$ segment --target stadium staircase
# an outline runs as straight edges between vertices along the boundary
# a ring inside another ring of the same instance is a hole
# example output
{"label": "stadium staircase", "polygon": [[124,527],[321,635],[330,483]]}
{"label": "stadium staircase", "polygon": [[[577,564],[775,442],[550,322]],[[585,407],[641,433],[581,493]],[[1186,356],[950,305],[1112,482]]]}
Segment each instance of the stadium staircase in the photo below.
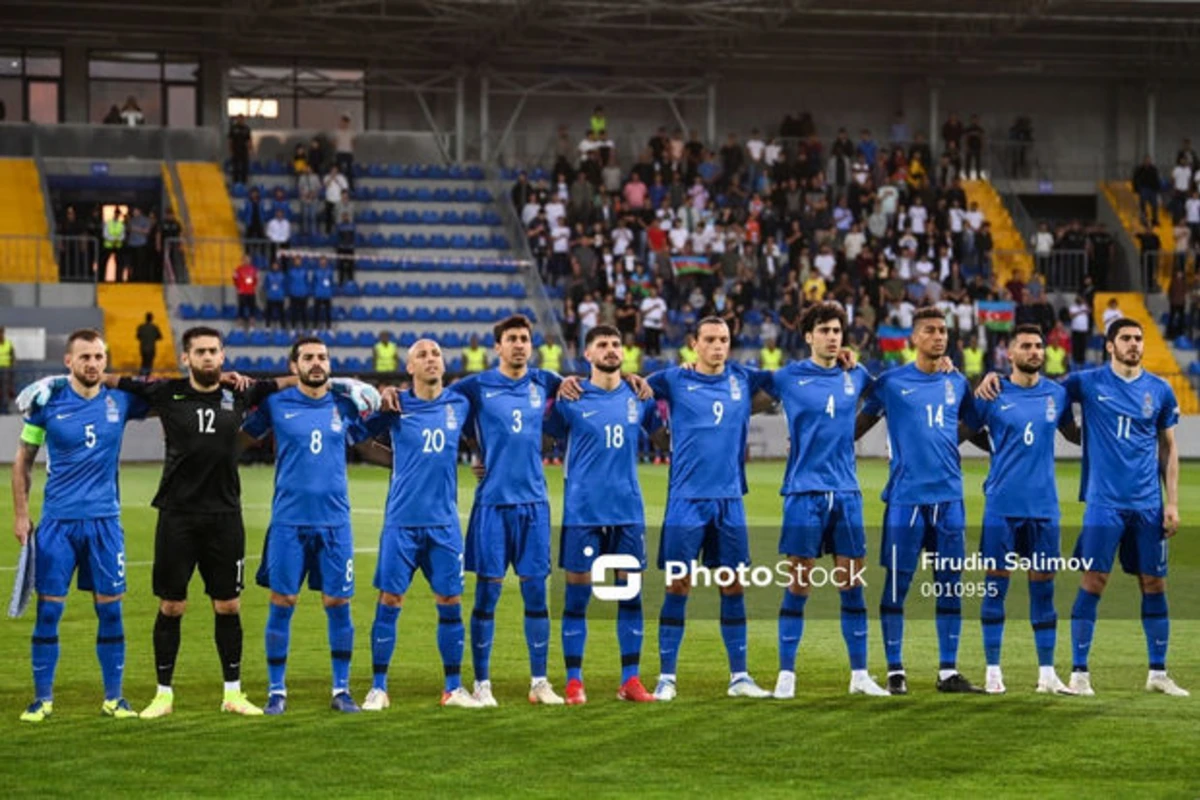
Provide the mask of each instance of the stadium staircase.
{"label": "stadium staircase", "polygon": [[962,182],[969,208],[970,203],[977,203],[991,227],[994,248],[993,271],[1000,286],[1007,283],[1015,272],[1019,270],[1027,280],[1033,273],[1034,261],[1020,232],[1014,222],[1000,195],[989,181],[982,180],[971,180]]}
{"label": "stadium staircase", "polygon": [[188,211],[192,245],[186,255],[190,282],[197,285],[221,286],[230,281],[236,264],[225,263],[230,249],[225,243],[238,238],[238,229],[229,200],[224,178],[218,165],[210,162],[177,162],[176,167],[184,202]]}
{"label": "stadium staircase", "polygon": [[146,313],[152,313],[164,337],[158,344],[154,366],[156,372],[177,372],[179,368],[176,359],[172,331],[163,294],[163,286],[156,284],[126,284],[98,283],[97,288],[97,302],[103,311],[105,336],[110,350],[110,369],[119,372],[137,371],[141,365],[140,348],[136,335],[137,328],[142,324]]}
{"label": "stadium staircase", "polygon": [[[1127,181],[1109,181],[1100,184],[1101,193],[1119,218],[1123,227],[1135,244],[1142,226],[1138,198]],[[1170,212],[1164,208],[1159,209],[1159,224],[1153,228],[1160,241],[1160,254],[1157,272],[1157,280],[1160,287],[1169,286],[1174,260],[1173,255],[1174,235]],[[1140,269],[1137,274],[1142,275]]]}
{"label": "stadium staircase", "polygon": [[15,282],[58,282],[59,272],[51,244],[44,197],[37,167],[33,159],[0,159],[0,229],[0,237],[19,236],[21,240],[10,240],[0,251],[0,280]]}
{"label": "stadium staircase", "polygon": [[[366,371],[379,332],[388,330],[402,347],[422,337],[432,337],[441,342],[450,372],[461,371],[461,351],[474,333],[487,348],[493,343],[492,325],[518,311],[538,321],[511,244],[502,232],[503,224],[482,168],[461,166],[381,164],[356,164],[353,208],[356,227],[356,280],[338,288],[333,303],[334,330],[320,334],[330,346],[334,369],[344,372]],[[248,333],[234,325],[234,305],[180,303],[176,310],[181,324],[190,325],[199,321],[225,328],[231,367],[241,371],[275,371],[287,368],[282,351],[293,340],[293,332],[264,328],[260,319]],[[293,177],[283,162],[265,161],[251,164],[249,183],[260,190],[266,214],[273,215],[275,188],[283,188],[294,233],[290,256],[303,267],[314,268],[322,255],[336,265],[334,236],[298,234],[301,212]],[[248,187],[238,184],[227,190],[222,183],[223,201],[243,225],[248,218]],[[257,267],[267,269],[266,255],[251,253]],[[195,225],[196,214],[190,193],[186,199]],[[541,344],[542,333],[535,333],[535,343]]]}
{"label": "stadium staircase", "polygon": [[1103,330],[1102,315],[1111,298],[1117,298],[1119,308],[1124,315],[1141,323],[1144,330],[1144,348],[1143,367],[1168,381],[1175,392],[1182,414],[1200,414],[1200,402],[1195,389],[1173,354],[1157,323],[1148,309],[1143,294],[1133,292],[1107,293],[1096,293],[1094,302],[1096,330]]}

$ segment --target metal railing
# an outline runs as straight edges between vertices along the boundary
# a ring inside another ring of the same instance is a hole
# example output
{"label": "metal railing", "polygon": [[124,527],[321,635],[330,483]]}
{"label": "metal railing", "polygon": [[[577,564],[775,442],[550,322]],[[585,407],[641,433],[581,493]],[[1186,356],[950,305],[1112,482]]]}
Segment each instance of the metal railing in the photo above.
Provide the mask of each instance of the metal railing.
{"label": "metal railing", "polygon": [[105,272],[102,267],[109,266],[115,274],[116,263],[108,264],[100,239],[85,235],[60,235],[46,236],[24,235],[0,235],[0,280],[8,282],[37,283],[57,282],[68,283],[95,283],[105,279]]}
{"label": "metal railing", "polygon": [[216,128],[170,128],[153,126],[93,125],[71,124],[42,125],[31,123],[0,123],[0,156],[56,158],[79,157],[103,160],[131,158],[154,160],[176,159],[213,161],[223,158],[223,137]]}
{"label": "metal railing", "polygon": [[1180,253],[1174,252],[1167,243],[1167,249],[1155,251],[1139,253],[1139,277],[1142,282],[1142,291],[1149,293],[1155,290],[1168,291],[1176,271],[1182,270],[1185,276],[1194,275],[1199,262],[1193,250]]}
{"label": "metal railing", "polygon": [[[420,130],[371,130],[357,133],[353,138],[355,161],[363,163],[450,163],[455,145],[453,132]],[[253,149],[252,160],[282,161],[290,164],[297,145],[308,145],[314,138],[330,140],[330,132],[316,129],[255,129],[252,135]],[[333,163],[334,154],[330,151],[327,156],[329,163]]]}
{"label": "metal railing", "polygon": [[1090,256],[1086,250],[1055,250],[1046,255],[1033,254],[1034,268],[1042,277],[1045,282],[1047,289],[1068,292],[1075,292],[1080,290],[1083,284],[1084,276],[1088,274],[1091,264]]}

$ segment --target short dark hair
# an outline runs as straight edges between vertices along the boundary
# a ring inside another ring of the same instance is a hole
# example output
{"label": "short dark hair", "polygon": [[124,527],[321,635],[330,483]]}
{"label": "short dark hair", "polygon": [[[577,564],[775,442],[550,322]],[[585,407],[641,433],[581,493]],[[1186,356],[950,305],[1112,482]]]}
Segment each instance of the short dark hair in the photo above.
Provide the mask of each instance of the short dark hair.
{"label": "short dark hair", "polygon": [[621,339],[621,333],[616,327],[605,324],[601,324],[589,329],[585,337],[585,347],[591,344],[595,339],[606,336]]}
{"label": "short dark hair", "polygon": [[325,346],[325,342],[321,338],[314,336],[301,336],[294,341],[291,347],[289,358],[289,362],[294,363],[298,362],[299,353],[302,346],[312,344],[317,344]]}
{"label": "short dark hair", "polygon": [[522,314],[515,314],[508,317],[495,325],[493,329],[494,338],[497,344],[501,342],[504,333],[510,330],[521,328],[528,330],[532,336],[533,327],[530,320]]}
{"label": "short dark hair", "polygon": [[1119,330],[1128,327],[1134,327],[1143,332],[1143,327],[1141,323],[1134,319],[1126,317],[1122,317],[1115,320],[1109,325],[1106,331],[1105,336],[1107,342],[1114,342]]}
{"label": "short dark hair", "polygon": [[801,317],[801,331],[805,334],[812,332],[817,325],[835,320],[839,321],[844,333],[848,328],[848,318],[845,311],[840,303],[829,301],[815,304],[809,307]]}
{"label": "short dark hair", "polygon": [[714,315],[710,315],[699,320],[696,325],[696,331],[697,337],[701,328],[706,325],[721,325],[728,328],[728,323],[723,318]]}
{"label": "short dark hair", "polygon": [[1044,334],[1040,326],[1033,324],[1022,324],[1015,327],[1012,333],[1012,339],[1009,341],[1015,341],[1016,336],[1025,334],[1038,336],[1044,340]]}
{"label": "short dark hair", "polygon": [[927,320],[938,320],[945,321],[945,315],[943,311],[934,306],[930,306],[917,310],[913,316],[914,328],[916,328],[918,323]]}
{"label": "short dark hair", "polygon": [[84,328],[73,331],[68,337],[66,343],[66,349],[69,353],[73,348],[73,344],[77,341],[82,341],[90,343],[104,340],[101,332],[92,328]]}
{"label": "short dark hair", "polygon": [[202,326],[197,326],[185,330],[182,336],[182,348],[184,352],[190,351],[190,346],[193,340],[199,337],[215,337],[223,346],[223,338],[221,332],[212,327]]}

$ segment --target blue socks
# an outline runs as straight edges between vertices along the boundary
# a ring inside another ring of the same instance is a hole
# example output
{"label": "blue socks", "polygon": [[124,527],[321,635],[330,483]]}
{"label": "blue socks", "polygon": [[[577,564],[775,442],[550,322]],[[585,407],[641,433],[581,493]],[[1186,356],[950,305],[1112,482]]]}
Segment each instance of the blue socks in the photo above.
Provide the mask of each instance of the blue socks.
{"label": "blue socks", "polygon": [[1167,601],[1164,593],[1143,593],[1142,598],[1141,611],[1142,623],[1146,640],[1150,670],[1165,671],[1165,664],[1170,632]]}
{"label": "blue socks", "polygon": [[729,595],[721,594],[720,627],[730,665],[730,672],[734,674],[747,672],[747,630],[744,594]]}
{"label": "blue socks", "polygon": [[904,671],[902,653],[904,630],[904,605],[913,577],[913,572],[888,570],[879,609],[880,620],[888,672],[900,672]]}
{"label": "blue socks", "polygon": [[333,678],[333,692],[337,693],[349,690],[350,665],[353,651],[354,631],[349,602],[340,605],[326,606],[327,626],[331,657]]}
{"label": "blue socks", "polygon": [[961,571],[935,571],[935,580],[946,589],[943,597],[938,598],[935,605],[936,625],[939,647],[939,670],[955,670],[962,624],[961,613],[961,598],[959,588],[961,581]]}
{"label": "blue socks", "polygon": [[285,677],[290,635],[290,625],[295,606],[281,606],[270,603],[265,638],[269,683],[268,694],[286,694]]}
{"label": "blue socks", "polygon": [[475,602],[471,620],[471,642],[475,680],[485,681],[490,679],[490,655],[495,626],[494,613],[502,591],[502,583],[478,578],[475,591]]}
{"label": "blue socks", "polygon": [[37,616],[32,636],[31,649],[35,699],[49,701],[53,699],[53,689],[55,673],[59,655],[58,626],[64,611],[64,602],[44,600],[39,598],[37,605]]}
{"label": "blue socks", "polygon": [[525,620],[524,629],[529,655],[531,678],[545,678],[547,674],[548,649],[550,634],[550,622],[547,601],[545,577],[521,580],[521,591],[525,607]]}
{"label": "blue socks", "polygon": [[402,611],[401,606],[391,606],[378,602],[371,633],[371,642],[373,677],[372,688],[387,691],[387,676],[391,659],[394,653],[398,619]]}
{"label": "blue socks", "polygon": [[122,618],[122,602],[118,600],[107,603],[96,603],[95,609],[99,621],[96,640],[96,651],[102,674],[106,700],[119,699],[122,695],[122,683],[125,660],[125,643]]}
{"label": "blue socks", "polygon": [[1030,602],[1030,615],[1039,666],[1051,668],[1054,664],[1056,640],[1057,615],[1054,604],[1054,580],[1034,581],[1029,582]]}
{"label": "blue socks", "polygon": [[659,630],[660,672],[667,675],[675,675],[679,650],[683,639],[688,596],[669,593],[665,595],[659,619]]}
{"label": "blue socks", "polygon": [[565,593],[565,603],[562,618],[562,644],[568,680],[582,680],[582,663],[587,635],[587,609],[592,591],[590,585],[567,583]]}
{"label": "blue socks", "polygon": [[632,599],[620,602],[618,606],[617,621],[617,636],[621,657],[621,684],[639,675],[640,659],[643,637],[643,608],[640,594]]}
{"label": "blue socks", "polygon": [[463,623],[460,603],[444,604],[436,604],[438,616],[437,645],[443,662],[444,676],[444,690],[450,693],[461,686],[461,665],[464,648],[465,629]]}
{"label": "blue socks", "polygon": [[847,648],[851,670],[865,670],[867,666],[867,633],[868,627],[867,612],[863,587],[856,586],[840,591],[841,607],[840,612],[842,634]]}
{"label": "blue socks", "polygon": [[1011,578],[1004,576],[985,575],[985,592],[981,605],[981,622],[985,662],[989,666],[999,666],[1005,623],[1005,601]]}
{"label": "blue socks", "polygon": [[1072,641],[1073,671],[1088,672],[1088,656],[1093,639],[1100,596],[1087,591],[1081,587],[1078,591],[1072,611],[1071,634]]}
{"label": "blue socks", "polygon": [[[804,611],[809,595],[793,593],[789,588],[785,588],[778,618],[778,646],[780,670],[794,672],[797,652],[804,631]],[[724,604],[721,611],[724,618]]]}

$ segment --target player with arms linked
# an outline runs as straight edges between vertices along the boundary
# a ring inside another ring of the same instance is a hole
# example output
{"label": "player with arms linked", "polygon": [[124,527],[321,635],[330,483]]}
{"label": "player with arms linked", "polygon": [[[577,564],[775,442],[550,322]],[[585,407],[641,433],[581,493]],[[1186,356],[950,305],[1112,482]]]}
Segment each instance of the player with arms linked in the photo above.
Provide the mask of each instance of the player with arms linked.
{"label": "player with arms linked", "polygon": [[977,423],[988,432],[992,457],[983,489],[986,500],[980,549],[988,565],[981,608],[981,624],[986,664],[985,692],[998,695],[1006,692],[1000,662],[1005,620],[1005,605],[1014,559],[1028,559],[1030,617],[1039,664],[1038,693],[1076,694],[1058,678],[1054,665],[1057,621],[1054,600],[1055,568],[1061,556],[1058,497],[1055,478],[1054,445],[1056,431],[1075,444],[1081,440],[1064,387],[1039,375],[1046,356],[1042,330],[1036,325],[1020,325],[1014,331],[1007,347],[1013,375],[999,382],[999,396],[994,400],[976,397]]}
{"label": "player with arms linked", "polygon": [[942,374],[938,366],[947,349],[946,321],[940,309],[929,307],[915,313],[912,341],[919,355],[915,362],[883,373],[871,386],[856,422],[856,439],[864,434],[886,415],[891,454],[889,479],[882,496],[886,504],[880,564],[888,570],[879,609],[888,669],[888,691],[895,695],[908,694],[907,679],[903,663],[904,604],[924,551],[935,560],[936,627],[939,645],[938,692],[982,693],[956,669],[961,625],[961,567],[965,557],[965,516],[959,446],[961,420],[976,428],[969,384],[960,373]]}
{"label": "player with arms linked", "polygon": [[[77,330],[68,337],[64,362],[70,374],[60,392],[43,391],[46,383],[18,397],[18,406],[28,409],[12,471],[15,537],[23,547],[30,536],[36,536],[35,588],[39,599],[31,649],[35,699],[20,717],[22,721],[41,722],[52,714],[54,677],[59,658],[59,627],[72,577],[78,570],[77,588],[92,593],[98,622],[96,649],[104,683],[103,715],[118,718],[138,717],[122,695],[125,643],[121,604],[126,586],[124,536],[120,521],[119,454],[126,421],[146,416],[148,406],[137,397],[107,388],[103,382],[107,359],[105,342],[97,330]],[[40,522],[34,534],[29,507],[33,462],[41,446],[47,446],[47,478]],[[30,395],[40,393],[39,402],[31,408]]]}
{"label": "player with arms linked", "polygon": [[407,370],[413,381],[412,389],[399,398],[403,411],[382,411],[366,422],[371,433],[391,432],[393,466],[374,582],[380,593],[372,631],[373,685],[361,707],[366,711],[381,711],[389,706],[387,675],[394,648],[403,601],[417,569],[422,570],[432,589],[438,614],[437,643],[442,658],[445,681],[441,705],[479,709],[483,705],[461,686],[461,667],[465,634],[461,609],[463,586],[463,541],[457,508],[457,456],[459,443],[471,404],[462,395],[443,389],[445,363],[437,342],[422,338],[408,350]]}
{"label": "player with arms linked", "polygon": [[[1106,332],[1106,352],[1112,357],[1106,366],[1070,374],[1063,384],[1071,401],[1082,405],[1083,457],[1080,498],[1087,506],[1073,555],[1086,565],[1072,611],[1071,627],[1073,666],[1069,687],[1085,697],[1094,695],[1088,661],[1100,600],[1118,555],[1124,572],[1137,575],[1142,595],[1141,614],[1150,667],[1144,689],[1174,696],[1190,695],[1167,675],[1166,660],[1170,631],[1166,593],[1168,540],[1179,530],[1178,495],[1179,461],[1174,429],[1179,419],[1179,406],[1169,383],[1142,368],[1144,345],[1142,326],[1137,321],[1123,317],[1112,322]],[[990,375],[980,386],[981,395],[994,396],[998,380]]]}
{"label": "player with arms linked", "polygon": [[391,467],[391,451],[371,440],[353,401],[330,392],[329,357],[325,344],[317,337],[301,337],[294,342],[290,354],[290,368],[300,384],[269,396],[247,420],[242,430],[251,440],[260,440],[273,430],[276,447],[275,487],[270,526],[264,544],[265,552],[257,580],[271,589],[266,639],[269,680],[266,714],[282,714],[286,711],[287,695],[285,680],[291,621],[305,575],[311,589],[320,590],[327,617],[333,676],[331,709],[347,713],[360,710],[348,691],[354,632],[349,603],[354,591],[353,544],[346,473],[346,449],[352,445],[367,462]]}
{"label": "player with arms linked", "polygon": [[[581,396],[576,400],[556,400],[545,424],[545,434],[567,442],[564,476],[563,518],[560,543],[560,566],[567,572],[562,627],[562,640],[568,678],[565,691],[567,705],[579,705],[588,701],[583,683],[582,665],[587,633],[587,610],[592,592],[591,573],[594,560],[601,555],[619,555],[632,559],[630,569],[617,572],[617,582],[625,582],[628,572],[645,570],[645,528],[643,503],[637,472],[639,435],[643,428],[657,438],[656,446],[665,448],[664,432],[654,399],[640,400],[620,374],[624,353],[619,329],[602,324],[589,330],[585,340],[585,356],[592,368],[588,380],[581,382]],[[617,613],[617,637],[621,655],[622,678],[617,697],[622,700],[651,703],[656,698],[642,686],[639,673],[643,620],[641,595],[619,601]]]}

